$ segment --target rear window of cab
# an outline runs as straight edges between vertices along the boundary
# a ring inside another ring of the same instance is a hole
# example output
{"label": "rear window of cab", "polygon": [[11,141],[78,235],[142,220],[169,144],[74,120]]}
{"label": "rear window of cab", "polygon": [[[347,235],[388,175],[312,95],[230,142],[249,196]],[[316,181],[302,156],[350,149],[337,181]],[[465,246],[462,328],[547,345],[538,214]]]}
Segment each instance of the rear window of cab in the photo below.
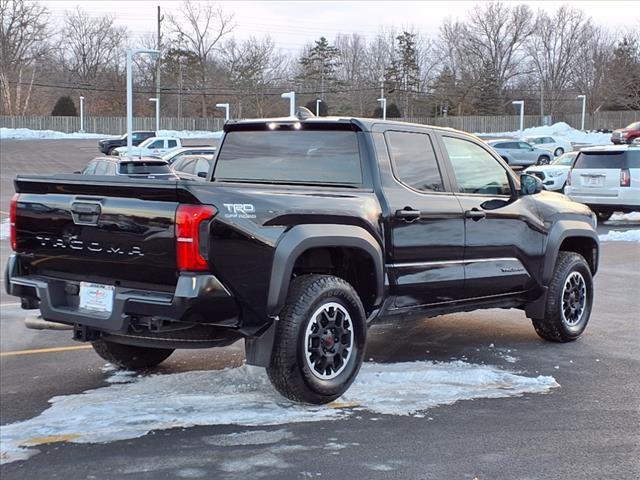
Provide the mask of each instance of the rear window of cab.
{"label": "rear window of cab", "polygon": [[291,184],[307,184],[356,186],[363,183],[359,144],[357,132],[350,130],[293,130],[275,129],[273,130],[253,130],[231,131],[226,134],[217,159],[214,175],[215,181],[261,182]]}

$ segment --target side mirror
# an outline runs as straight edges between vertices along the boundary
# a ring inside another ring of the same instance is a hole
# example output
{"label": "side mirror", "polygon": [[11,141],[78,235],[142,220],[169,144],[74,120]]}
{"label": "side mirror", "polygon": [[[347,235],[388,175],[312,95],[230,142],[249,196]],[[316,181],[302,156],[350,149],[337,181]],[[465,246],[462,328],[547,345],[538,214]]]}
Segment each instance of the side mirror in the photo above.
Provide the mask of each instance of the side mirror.
{"label": "side mirror", "polygon": [[543,187],[542,181],[537,177],[533,175],[527,174],[521,174],[520,177],[520,184],[521,182],[520,191],[520,195],[530,195],[538,193],[542,191]]}
{"label": "side mirror", "polygon": [[201,171],[197,173],[197,176],[202,178],[206,178],[208,173],[209,172],[203,171]]}

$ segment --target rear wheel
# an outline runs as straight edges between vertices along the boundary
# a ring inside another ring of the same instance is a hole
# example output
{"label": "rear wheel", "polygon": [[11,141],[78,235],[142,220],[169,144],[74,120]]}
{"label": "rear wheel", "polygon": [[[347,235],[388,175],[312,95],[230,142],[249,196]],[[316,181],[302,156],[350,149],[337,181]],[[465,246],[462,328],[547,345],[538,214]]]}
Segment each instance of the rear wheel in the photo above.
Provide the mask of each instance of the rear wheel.
{"label": "rear wheel", "polygon": [[540,165],[546,165],[550,163],[550,157],[546,155],[541,155],[538,159],[537,164]]}
{"label": "rear wheel", "polygon": [[555,157],[560,156],[564,153],[564,149],[562,147],[558,147],[554,152]]}
{"label": "rear wheel", "polygon": [[604,222],[610,219],[614,212],[611,210],[605,210],[597,209],[599,210],[594,210],[598,219],[598,221],[603,222]]}
{"label": "rear wheel", "polygon": [[154,367],[166,360],[174,351],[174,349],[166,349],[142,347],[116,343],[100,339],[91,343],[98,356],[120,368],[136,370]]}
{"label": "rear wheel", "polygon": [[543,319],[532,319],[536,333],[543,339],[558,342],[568,342],[577,339],[585,330],[589,320],[593,299],[593,282],[591,272],[585,258],[576,253],[561,251],[558,256],[553,276],[549,286],[545,315]]}
{"label": "rear wheel", "polygon": [[274,387],[284,396],[294,401],[316,404],[332,402],[347,390],[355,378],[362,364],[366,339],[366,319],[363,306],[353,287],[343,279],[327,275],[305,275],[295,278],[292,282],[286,304],[279,317],[276,334],[277,340],[267,372]]}

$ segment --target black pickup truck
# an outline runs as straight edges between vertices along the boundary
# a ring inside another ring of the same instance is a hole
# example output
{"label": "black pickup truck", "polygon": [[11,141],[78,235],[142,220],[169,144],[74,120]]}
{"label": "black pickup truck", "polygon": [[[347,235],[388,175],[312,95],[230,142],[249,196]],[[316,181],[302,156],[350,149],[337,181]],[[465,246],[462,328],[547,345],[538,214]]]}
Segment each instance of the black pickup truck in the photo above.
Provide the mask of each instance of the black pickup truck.
{"label": "black pickup truck", "polygon": [[[99,140],[98,144],[98,148],[104,155],[111,155],[116,148],[126,146],[127,144],[127,134],[124,134],[118,137]],[[147,139],[156,136],[156,132],[150,131],[134,131],[132,134],[132,145],[136,146]]]}
{"label": "black pickup truck", "polygon": [[574,341],[586,329],[594,296],[592,277],[597,271],[599,246],[592,211],[560,194],[542,191],[539,179],[528,175],[516,176],[492,149],[475,137],[454,130],[395,122],[350,118],[289,118],[227,122],[222,142],[205,182],[139,180],[114,182],[113,177],[17,176],[11,210],[13,250],[6,271],[7,292],[21,298],[23,309],[40,309],[43,319],[73,326],[75,340],[91,342],[99,356],[124,368],[147,368],[161,363],[176,349],[224,346],[244,338],[248,363],[266,367],[269,378],[280,393],[299,402],[326,403],[340,396],[353,381],[361,365],[366,345],[367,326],[381,318],[412,313],[422,317],[483,308],[515,308],[524,310],[541,338],[558,342]]}

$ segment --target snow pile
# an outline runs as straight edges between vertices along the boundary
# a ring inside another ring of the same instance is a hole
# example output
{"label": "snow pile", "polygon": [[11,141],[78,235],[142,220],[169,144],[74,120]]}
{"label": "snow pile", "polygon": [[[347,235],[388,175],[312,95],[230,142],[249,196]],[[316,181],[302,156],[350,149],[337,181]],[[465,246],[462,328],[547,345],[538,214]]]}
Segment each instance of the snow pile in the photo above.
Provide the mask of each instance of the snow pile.
{"label": "snow pile", "polygon": [[2,127],[0,130],[0,139],[4,140],[11,139],[94,139],[101,139],[110,136],[97,133],[81,133],[77,132],[73,133],[67,133],[50,130],[34,130],[23,128],[8,128]]}
{"label": "snow pile", "polygon": [[8,217],[0,222],[0,240],[4,240],[9,238],[10,236],[10,221]]}
{"label": "snow pile", "polygon": [[313,406],[296,404],[281,397],[272,387],[262,369],[247,366],[219,371],[199,371],[162,375],[130,377],[130,383],[113,383],[109,386],[72,395],[55,397],[50,400],[51,406],[35,418],[3,426],[0,435],[0,462],[5,463],[28,458],[38,451],[28,448],[61,440],[82,443],[107,442],[140,437],[153,430],[200,425],[237,425],[254,426],[329,420],[349,415],[352,407],[383,414],[406,415],[440,405],[451,404],[464,399],[518,396],[527,393],[545,393],[558,385],[552,376],[525,377],[493,367],[456,361],[451,363],[418,362],[389,364],[366,363],[350,390],[337,402],[328,406]]}
{"label": "snow pile", "polygon": [[614,213],[609,220],[604,223],[606,224],[610,224],[631,223],[640,222],[640,211],[635,211],[628,213]]}
{"label": "snow pile", "polygon": [[[2,127],[0,130],[0,139],[4,140],[11,139],[31,140],[36,139],[92,139],[115,138],[118,136],[96,133],[66,133],[49,130],[34,130],[22,128],[8,128]],[[194,138],[220,139],[223,135],[223,131],[191,131],[185,130],[181,131],[171,130],[160,130],[157,135],[164,136],[171,136],[183,139]]]}
{"label": "snow pile", "polygon": [[[593,132],[589,133],[574,129],[565,122],[559,122],[549,126],[541,126],[524,129],[523,136],[552,136],[577,144],[600,145],[607,145],[611,144],[610,137],[611,133],[605,133]],[[496,133],[478,134],[484,137],[509,137],[520,138],[520,130],[516,131]]]}
{"label": "snow pile", "polygon": [[604,242],[609,241],[619,241],[636,242],[640,242],[640,230],[634,229],[628,230],[610,230],[607,234],[599,235],[599,239]]}

